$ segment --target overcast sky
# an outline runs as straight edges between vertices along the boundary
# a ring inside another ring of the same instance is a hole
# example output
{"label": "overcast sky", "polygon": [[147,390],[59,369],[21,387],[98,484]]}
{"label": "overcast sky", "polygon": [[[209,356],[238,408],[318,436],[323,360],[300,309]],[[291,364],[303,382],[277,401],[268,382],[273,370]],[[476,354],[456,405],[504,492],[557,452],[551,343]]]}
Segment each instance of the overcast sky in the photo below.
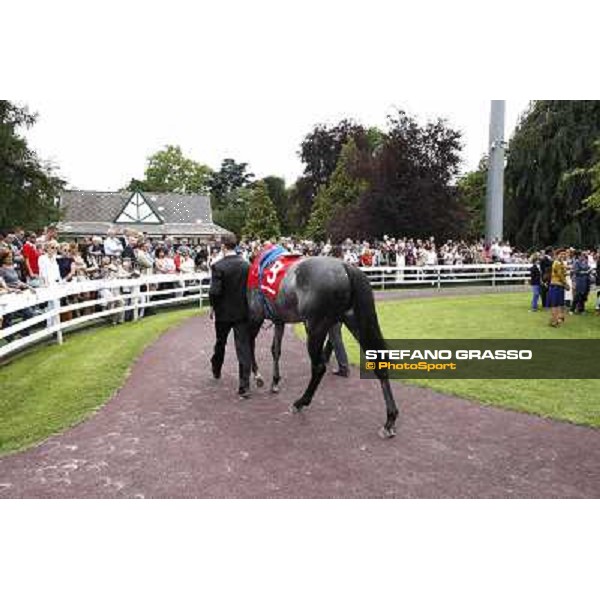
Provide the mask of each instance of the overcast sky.
{"label": "overcast sky", "polygon": [[215,2],[104,0],[100,2],[20,0],[3,6],[2,55],[12,59],[2,62],[2,97],[28,104],[39,116],[39,121],[27,135],[42,157],[56,162],[71,188],[113,190],[143,175],[146,158],[166,144],[178,144],[191,157],[216,169],[226,156],[249,163],[256,176],[280,175],[291,185],[303,169],[297,155],[301,140],[315,124],[352,117],[366,125],[384,125],[387,113],[400,106],[423,120],[440,116],[464,133],[463,170],[474,168],[487,147],[490,98],[507,98],[506,134],[508,138],[527,101],[514,98],[582,97],[581,82],[595,82],[598,78],[582,77],[563,43],[546,45],[542,61],[537,51],[537,37],[556,31],[573,33],[578,55],[595,55],[595,22],[553,0],[544,3],[544,28],[530,26],[541,19],[537,4],[506,0],[490,19],[489,3],[379,0],[305,0],[301,2],[222,0]]}
{"label": "overcast sky", "polygon": [[[290,185],[301,173],[303,167],[297,154],[302,138],[318,122],[333,123],[344,117],[353,117],[365,124],[383,126],[387,114],[396,107],[406,109],[422,121],[440,116],[448,119],[449,124],[463,132],[463,169],[473,169],[487,148],[490,100],[484,99],[409,99],[363,95],[350,99],[341,94],[311,99],[291,95],[284,100],[266,91],[240,103],[223,101],[218,95],[186,99],[176,95],[167,101],[150,95],[143,99],[119,94],[111,98],[19,99],[39,114],[39,121],[27,135],[40,156],[55,163],[71,188],[113,190],[125,185],[132,177],[143,178],[146,157],[166,144],[180,145],[185,154],[214,168],[227,156],[247,163],[257,176],[282,175]],[[506,135],[510,135],[520,113],[526,106],[527,100],[509,100],[507,104]]]}

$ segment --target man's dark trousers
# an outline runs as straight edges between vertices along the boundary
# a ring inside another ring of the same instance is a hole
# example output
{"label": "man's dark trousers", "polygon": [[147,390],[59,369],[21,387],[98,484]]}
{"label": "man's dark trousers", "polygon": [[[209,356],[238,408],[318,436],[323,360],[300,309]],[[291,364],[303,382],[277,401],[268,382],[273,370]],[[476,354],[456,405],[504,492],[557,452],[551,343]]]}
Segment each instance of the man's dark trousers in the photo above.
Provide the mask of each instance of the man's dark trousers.
{"label": "man's dark trousers", "polygon": [[215,321],[216,342],[214,348],[214,352],[211,362],[214,373],[220,375],[222,366],[224,361],[226,344],[231,328],[234,332],[235,347],[239,366],[239,384],[240,390],[248,390],[250,385],[251,357],[248,321],[242,321],[233,322],[229,321]]}
{"label": "man's dark trousers", "polygon": [[329,362],[332,351],[334,352],[338,363],[339,370],[343,372],[348,370],[348,359],[342,337],[342,323],[336,323],[329,329],[328,338],[324,347],[324,358],[325,362]]}
{"label": "man's dark trousers", "polygon": [[548,295],[549,287],[547,283],[543,281],[540,285],[540,292],[541,304],[543,308],[548,308]]}
{"label": "man's dark trousers", "polygon": [[553,260],[548,256],[546,255],[542,257],[540,263],[541,281],[540,292],[542,307],[544,308],[548,308],[549,296],[549,284],[551,279],[551,275]]}

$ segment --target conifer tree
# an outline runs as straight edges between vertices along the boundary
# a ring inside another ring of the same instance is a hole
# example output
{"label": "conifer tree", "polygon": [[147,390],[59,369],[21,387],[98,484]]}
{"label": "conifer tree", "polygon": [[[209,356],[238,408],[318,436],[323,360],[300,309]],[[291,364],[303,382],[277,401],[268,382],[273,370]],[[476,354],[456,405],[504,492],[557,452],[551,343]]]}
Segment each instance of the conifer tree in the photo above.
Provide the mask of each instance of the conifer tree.
{"label": "conifer tree", "polygon": [[350,139],[343,147],[335,169],[327,186],[322,186],[316,197],[306,231],[307,237],[318,240],[323,240],[328,237],[330,224],[335,218],[339,211],[344,212],[351,204],[356,204],[367,185],[365,181],[355,175],[358,152],[357,146],[354,140]]}
{"label": "conifer tree", "polygon": [[253,185],[248,205],[247,218],[243,231],[244,236],[249,238],[265,240],[270,239],[277,239],[280,235],[280,228],[275,207],[268,194],[266,185],[262,180]]}

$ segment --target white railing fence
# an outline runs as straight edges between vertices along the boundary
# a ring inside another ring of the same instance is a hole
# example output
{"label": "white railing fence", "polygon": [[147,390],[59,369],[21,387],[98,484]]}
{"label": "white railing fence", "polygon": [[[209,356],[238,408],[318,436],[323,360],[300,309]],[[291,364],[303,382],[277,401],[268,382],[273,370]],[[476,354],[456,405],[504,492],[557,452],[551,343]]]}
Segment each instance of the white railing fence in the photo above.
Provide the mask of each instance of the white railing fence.
{"label": "white railing fence", "polygon": [[362,268],[369,278],[373,287],[377,289],[388,289],[401,288],[405,286],[427,286],[439,288],[450,285],[462,285],[467,284],[496,286],[505,284],[520,285],[528,283],[531,264],[513,264],[491,263],[489,264],[452,265],[445,265],[392,267],[384,266]]}
{"label": "white railing fence", "polygon": [[[131,279],[93,280],[67,283],[20,293],[0,295],[0,315],[11,324],[0,330],[0,359],[55,335],[58,343],[62,343],[65,331],[103,320],[120,323],[123,319],[138,320],[150,308],[193,303],[202,306],[208,298],[209,274],[205,272],[182,275],[154,275]],[[528,283],[530,264],[482,264],[478,265],[429,266],[417,267],[372,267],[363,269],[375,289],[396,289],[413,286],[425,286],[439,288],[451,285],[482,285],[501,286],[507,284],[520,285]]]}
{"label": "white railing fence", "polygon": [[197,303],[201,307],[208,296],[209,282],[209,273],[195,273],[183,275],[153,275],[132,279],[92,280],[79,282],[70,282],[50,287],[0,296],[0,316],[10,319],[11,324],[0,331],[0,358],[54,335],[60,344],[63,340],[63,334],[66,330],[103,320],[117,323],[125,319],[138,320],[149,309],[179,304]]}

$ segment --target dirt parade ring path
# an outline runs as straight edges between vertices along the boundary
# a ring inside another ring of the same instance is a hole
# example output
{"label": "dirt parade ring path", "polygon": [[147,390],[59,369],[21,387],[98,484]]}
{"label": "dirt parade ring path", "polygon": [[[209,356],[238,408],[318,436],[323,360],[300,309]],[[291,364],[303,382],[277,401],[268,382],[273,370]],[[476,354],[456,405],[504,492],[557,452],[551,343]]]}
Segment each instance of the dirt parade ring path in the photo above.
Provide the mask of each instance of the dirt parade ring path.
{"label": "dirt parade ring path", "polygon": [[[409,497],[598,497],[600,493],[600,431],[489,407],[422,389],[393,384],[400,409],[398,437],[386,442],[376,435],[386,415],[378,383],[360,379],[355,368],[349,381],[327,373],[310,409],[299,415],[290,414],[289,405],[301,395],[310,371],[303,342],[288,328],[284,338],[281,394],[272,396],[267,385],[245,401],[237,398],[237,368],[231,339],[221,381],[212,380],[209,363],[214,337],[212,324],[206,316],[199,316],[168,332],[142,354],[121,390],[95,416],[33,449],[0,459],[0,498],[150,498]],[[268,382],[271,371],[269,347],[272,333],[268,329],[259,335],[258,358]]]}

